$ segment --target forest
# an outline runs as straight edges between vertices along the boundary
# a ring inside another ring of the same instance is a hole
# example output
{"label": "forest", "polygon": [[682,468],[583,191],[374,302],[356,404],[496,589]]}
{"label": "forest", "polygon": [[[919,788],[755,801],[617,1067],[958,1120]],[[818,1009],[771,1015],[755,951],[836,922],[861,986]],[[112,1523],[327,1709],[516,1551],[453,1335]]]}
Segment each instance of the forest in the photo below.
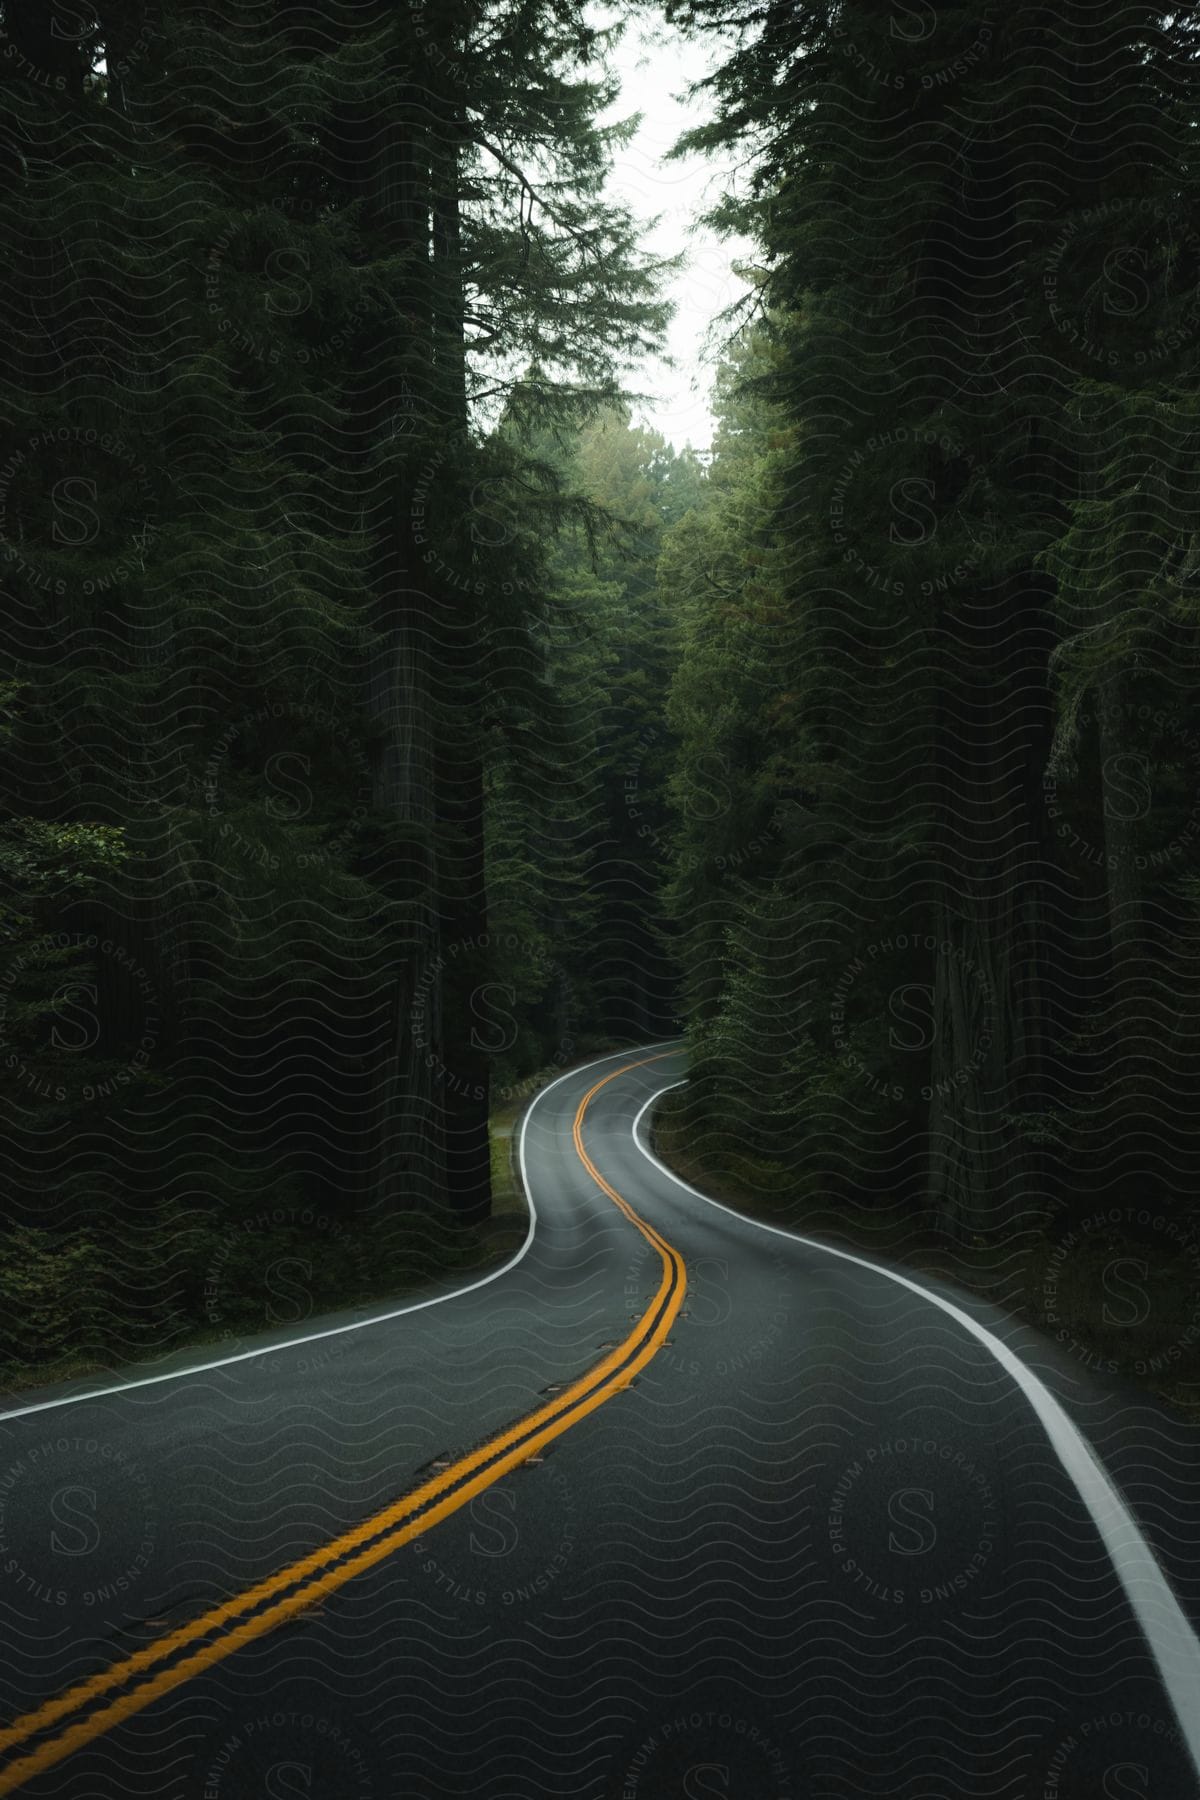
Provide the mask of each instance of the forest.
{"label": "forest", "polygon": [[227,0],[3,0],[0,54],[0,584],[3,594],[0,1018],[0,1361],[7,1378],[134,1359],[323,1309],[487,1265],[520,1233],[506,1133],[539,1082],[602,1049],[687,1038],[690,1078],[659,1111],[658,1151],[692,1181],[767,1218],[912,1261],[1005,1301],[1084,1358],[1195,1402],[1200,1394],[1200,857],[1200,189],[1195,18],[1146,6],[666,0],[667,23],[712,49],[700,123],[683,144],[737,166],[711,223],[754,247],[740,269],[748,294],[720,323],[711,449],[675,445],[638,419],[639,367],[664,337],[666,270],[606,183],[625,140],[608,53],[623,23],[575,0],[327,0],[319,9]]}

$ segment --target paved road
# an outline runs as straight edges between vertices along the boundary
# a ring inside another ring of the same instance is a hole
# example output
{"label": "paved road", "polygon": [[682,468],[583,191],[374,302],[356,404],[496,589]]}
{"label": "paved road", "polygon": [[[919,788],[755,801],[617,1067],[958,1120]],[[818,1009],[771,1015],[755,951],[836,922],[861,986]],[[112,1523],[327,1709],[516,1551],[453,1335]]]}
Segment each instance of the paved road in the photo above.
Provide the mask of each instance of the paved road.
{"label": "paved road", "polygon": [[0,1680],[15,1733],[1,1738],[0,1791],[68,1799],[269,1800],[278,1795],[395,1800],[847,1800],[851,1797],[1184,1800],[1200,1792],[1188,1733],[1200,1732],[1197,1644],[1184,1616],[1200,1617],[1200,1462],[1193,1437],[1140,1399],[1104,1396],[1032,1334],[941,1288],[933,1297],[880,1271],[738,1220],[683,1190],[641,1152],[632,1129],[648,1098],[682,1073],[674,1054],[624,1071],[629,1054],[572,1073],[542,1095],[527,1120],[524,1156],[539,1223],[520,1261],[474,1291],[364,1328],[105,1396],[29,1413],[0,1422]]}

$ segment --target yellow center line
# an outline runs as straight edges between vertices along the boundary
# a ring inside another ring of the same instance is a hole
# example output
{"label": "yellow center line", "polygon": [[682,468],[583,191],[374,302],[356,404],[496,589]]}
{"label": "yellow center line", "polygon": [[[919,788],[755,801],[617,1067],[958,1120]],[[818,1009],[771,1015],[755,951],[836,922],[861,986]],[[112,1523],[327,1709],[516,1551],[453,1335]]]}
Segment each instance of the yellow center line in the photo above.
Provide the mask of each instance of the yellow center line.
{"label": "yellow center line", "polygon": [[[0,1752],[11,1750],[144,1674],[146,1678],[131,1691],[116,1696],[0,1771],[0,1795],[8,1794],[167,1693],[309,1607],[426,1532],[623,1390],[660,1350],[687,1292],[684,1259],[600,1175],[582,1142],[582,1124],[594,1095],[616,1077],[669,1055],[668,1051],[624,1065],[594,1084],[581,1100],[573,1122],[573,1142],[582,1164],[602,1190],[660,1254],[663,1276],[649,1307],[623,1341],[562,1394],[501,1431],[433,1478],[349,1531],[98,1674],[79,1683],[0,1730]],[[223,1633],[210,1642],[201,1642],[215,1631]]]}

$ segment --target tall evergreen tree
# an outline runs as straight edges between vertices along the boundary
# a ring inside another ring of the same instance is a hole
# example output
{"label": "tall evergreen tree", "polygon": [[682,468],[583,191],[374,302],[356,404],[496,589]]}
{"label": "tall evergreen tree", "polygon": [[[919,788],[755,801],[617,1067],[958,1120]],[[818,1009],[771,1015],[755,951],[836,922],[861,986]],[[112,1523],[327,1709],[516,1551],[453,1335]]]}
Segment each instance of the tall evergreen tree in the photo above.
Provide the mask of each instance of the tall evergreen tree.
{"label": "tall evergreen tree", "polygon": [[[11,0],[0,11],[6,42],[0,152],[15,174],[3,197],[15,265],[5,292],[5,586],[12,626],[6,759],[19,810],[3,858],[17,885],[6,952],[13,984],[6,1097],[15,1137],[12,1215],[66,1241],[105,1219],[121,1269],[105,1300],[112,1342],[159,1341],[170,1320],[196,1317],[207,1263],[254,1202],[338,1220],[365,1205],[385,1237],[400,1212],[468,1222],[487,1210],[487,1045],[477,1014],[488,980],[484,755],[498,721],[546,700],[538,676],[545,551],[565,504],[527,455],[493,429],[504,399],[524,418],[583,417],[661,322],[652,267],[637,252],[631,220],[601,196],[614,134],[595,123],[612,92],[597,62],[601,42],[575,7],[336,5],[317,15],[225,4],[41,9]],[[493,542],[495,483],[521,499],[515,530]]]}
{"label": "tall evergreen tree", "polygon": [[[1122,756],[1161,754],[1163,740],[1130,725],[1119,664],[1132,655],[1138,699],[1155,691],[1138,644],[1158,612],[1176,615],[1161,640],[1195,690],[1190,623],[1172,572],[1188,567],[1188,536],[1172,519],[1194,480],[1167,425],[1195,384],[1189,329],[1197,266],[1184,219],[1197,95],[1185,79],[1187,25],[1139,6],[1112,17],[1021,6],[999,18],[981,4],[901,18],[888,8],[772,5],[747,22],[721,0],[684,0],[673,15],[736,40],[710,82],[716,118],[689,137],[692,145],[754,145],[750,195],[720,207],[718,220],[758,235],[777,364],[757,387],[781,404],[793,436],[762,491],[782,579],[772,695],[814,812],[777,870],[762,871],[748,900],[757,924],[699,955],[690,979],[729,1043],[732,996],[767,959],[795,983],[793,1019],[730,1046],[726,1059],[797,1083],[778,1115],[854,1147],[851,1192],[902,1191],[959,1239],[1028,1223],[1074,1187],[1063,1118],[1095,1118],[1096,1045],[1081,1061],[1078,1035],[1098,1003],[1094,903],[1046,805],[1056,766],[1074,775],[1072,711],[1093,682],[1100,716],[1096,802],[1107,818],[1109,977],[1124,989],[1143,1079],[1163,1094],[1163,1060],[1146,1030],[1156,951],[1134,971],[1127,947],[1180,939],[1180,907],[1146,932],[1133,885],[1137,834],[1120,844]],[[1134,604],[1123,571],[1137,559],[1162,572],[1151,608]],[[1166,1109],[1133,1103],[1142,1123],[1125,1144],[1134,1160]],[[1156,417],[1152,454],[1128,426]]]}

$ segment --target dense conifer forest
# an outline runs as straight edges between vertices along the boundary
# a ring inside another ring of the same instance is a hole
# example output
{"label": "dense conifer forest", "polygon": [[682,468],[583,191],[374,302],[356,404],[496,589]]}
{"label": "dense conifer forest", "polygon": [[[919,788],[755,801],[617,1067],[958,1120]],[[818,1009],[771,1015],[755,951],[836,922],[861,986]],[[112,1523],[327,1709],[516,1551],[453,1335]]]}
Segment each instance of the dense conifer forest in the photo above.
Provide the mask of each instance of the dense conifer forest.
{"label": "dense conifer forest", "polygon": [[520,1231],[503,1132],[540,1081],[598,1050],[687,1036],[691,1076],[660,1114],[660,1152],[739,1206],[944,1270],[1001,1298],[1092,1361],[1195,1400],[1200,1379],[1200,855],[1200,192],[1195,20],[1146,6],[668,2],[668,20],[713,52],[689,144],[737,168],[712,220],[751,245],[744,300],[719,324],[712,449],[672,444],[639,420],[639,373],[666,326],[665,271],[605,181],[622,144],[606,24],[579,0],[325,0],[319,8],[186,0],[5,0],[0,7],[0,586],[3,592],[0,1042],[0,1360],[8,1373],[125,1360],[297,1318],[296,1308],[349,1304],[495,1259]]}

